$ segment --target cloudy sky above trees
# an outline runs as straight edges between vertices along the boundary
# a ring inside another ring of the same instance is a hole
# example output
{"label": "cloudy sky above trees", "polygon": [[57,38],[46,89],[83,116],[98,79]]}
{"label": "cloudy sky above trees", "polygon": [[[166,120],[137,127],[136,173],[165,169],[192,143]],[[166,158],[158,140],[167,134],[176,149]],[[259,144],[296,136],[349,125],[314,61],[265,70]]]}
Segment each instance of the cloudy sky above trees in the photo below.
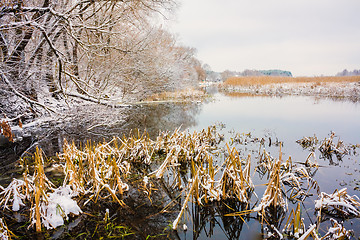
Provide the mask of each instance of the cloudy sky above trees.
{"label": "cloudy sky above trees", "polygon": [[177,20],[171,24],[172,31],[179,34],[179,40],[184,44],[197,48],[199,59],[208,64],[216,71],[222,71],[227,69],[241,71],[245,69],[279,69],[292,71],[295,76],[333,75],[346,68],[351,70],[360,68],[360,0],[235,0],[180,0],[181,5],[177,12]]}

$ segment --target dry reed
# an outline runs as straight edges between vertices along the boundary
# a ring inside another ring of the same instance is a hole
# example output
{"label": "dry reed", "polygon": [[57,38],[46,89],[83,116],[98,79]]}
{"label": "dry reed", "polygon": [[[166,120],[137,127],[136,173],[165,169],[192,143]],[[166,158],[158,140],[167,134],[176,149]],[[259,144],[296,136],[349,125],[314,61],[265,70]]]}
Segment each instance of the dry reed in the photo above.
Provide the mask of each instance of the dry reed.
{"label": "dry reed", "polygon": [[34,179],[35,191],[34,193],[35,197],[34,206],[32,209],[32,214],[33,218],[35,221],[36,230],[37,232],[41,232],[41,216],[42,218],[41,209],[41,203],[43,202],[47,202],[47,197],[46,192],[53,187],[53,185],[50,180],[49,180],[45,174],[44,169],[44,163],[43,154],[41,150],[37,147],[34,155],[35,165]]}
{"label": "dry reed", "polygon": [[[64,164],[64,178],[62,187],[71,190],[72,195],[83,198],[85,203],[110,200],[124,207],[126,206],[122,198],[124,194],[130,187],[128,183],[128,176],[136,171],[142,184],[140,188],[152,202],[151,197],[152,185],[151,179],[167,182],[172,190],[176,189],[177,197],[169,198],[174,201],[179,198],[183,201],[177,217],[173,222],[173,228],[177,229],[182,218],[185,214],[189,203],[193,202],[199,207],[215,201],[219,203],[230,201],[246,205],[246,210],[225,215],[241,217],[256,211],[268,222],[268,209],[284,211],[287,206],[287,199],[303,200],[312,188],[319,189],[316,182],[312,178],[310,172],[311,167],[317,167],[314,153],[310,153],[305,162],[305,167],[293,165],[291,158],[286,161],[282,161],[281,142],[278,160],[273,158],[264,149],[259,156],[259,161],[255,170],[267,175],[268,181],[265,192],[256,208],[249,209],[254,188],[251,177],[251,154],[246,159],[242,159],[237,149],[226,144],[224,150],[224,161],[220,164],[213,160],[223,138],[218,132],[216,126],[211,126],[206,129],[194,133],[182,132],[178,129],[173,132],[161,132],[155,141],[151,140],[146,133],[141,134],[137,132],[121,139],[115,138],[109,142],[94,144],[89,142],[82,148],[64,141],[63,153],[57,155],[60,161]],[[39,148],[34,155],[35,167],[33,178],[28,177],[28,171],[24,171],[24,180],[15,180],[6,188],[0,187],[0,205],[8,209],[11,203],[14,211],[30,202],[31,206],[31,219],[36,226],[36,231],[41,231],[41,224],[45,224],[46,218],[43,207],[48,203],[49,193],[56,191],[44,172],[44,156]],[[360,216],[360,204],[358,198],[348,196],[345,190],[336,191],[332,196],[321,192],[321,198],[317,201],[316,206],[321,216],[321,211],[326,211],[330,213],[354,216]],[[316,238],[316,226],[310,226],[306,232],[301,216],[300,203],[295,210],[292,210],[284,229],[300,239],[305,239],[311,235]],[[237,134],[232,138],[231,143],[246,144],[246,135]],[[321,144],[332,150],[340,144],[333,144],[333,136],[328,139]],[[149,173],[155,165],[155,171]],[[340,232],[344,230],[337,225]]]}
{"label": "dry reed", "polygon": [[253,76],[249,77],[231,77],[227,79],[224,83],[224,85],[231,86],[239,86],[262,85],[272,84],[293,83],[312,83],[316,84],[327,83],[337,83],[352,82],[356,82],[360,81],[360,76],[356,76],[330,77],[288,77],[268,76]]}
{"label": "dry reed", "polygon": [[300,203],[298,203],[296,208],[295,211],[292,209],[289,216],[287,221],[284,227],[283,232],[284,232],[291,237],[299,238],[305,231],[305,225],[302,218],[301,217],[301,210]]}
{"label": "dry reed", "polygon": [[344,188],[340,190],[335,190],[332,194],[328,194],[321,191],[320,199],[315,201],[315,209],[319,211],[319,216],[321,216],[321,212],[323,211],[331,215],[342,217],[360,217],[360,199],[356,196],[350,196],[347,194],[347,190],[348,189]]}
{"label": "dry reed", "polygon": [[1,218],[0,219],[0,239],[5,240],[11,239],[11,233],[6,225],[5,221]]}
{"label": "dry reed", "polygon": [[321,239],[322,240],[327,240],[336,239],[340,240],[351,239],[351,238],[354,234],[353,231],[349,230],[346,230],[344,226],[343,226],[334,219],[331,218],[330,221],[331,219],[332,226],[328,231]]}
{"label": "dry reed", "polygon": [[239,154],[234,147],[231,151],[228,145],[227,146],[229,156],[226,160],[224,164],[225,164],[225,168],[222,176],[220,180],[220,183],[222,194],[223,199],[236,197],[239,202],[245,203],[249,203],[250,197],[248,193],[255,189],[251,179],[250,173],[251,159],[251,155],[249,155],[245,162],[245,166],[243,171],[242,163],[243,164],[239,157]]}

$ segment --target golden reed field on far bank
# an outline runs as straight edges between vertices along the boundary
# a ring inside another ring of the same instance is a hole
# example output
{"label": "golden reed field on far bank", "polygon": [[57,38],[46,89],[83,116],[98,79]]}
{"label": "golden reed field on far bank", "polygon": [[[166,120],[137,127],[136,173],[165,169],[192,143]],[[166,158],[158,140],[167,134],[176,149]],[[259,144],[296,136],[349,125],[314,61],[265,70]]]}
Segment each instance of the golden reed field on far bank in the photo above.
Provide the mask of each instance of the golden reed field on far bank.
{"label": "golden reed field on far bank", "polygon": [[318,77],[292,77],[270,76],[247,76],[245,77],[231,77],[227,79],[224,83],[224,85],[235,86],[261,85],[273,84],[290,83],[333,83],[360,82],[360,76],[340,76]]}

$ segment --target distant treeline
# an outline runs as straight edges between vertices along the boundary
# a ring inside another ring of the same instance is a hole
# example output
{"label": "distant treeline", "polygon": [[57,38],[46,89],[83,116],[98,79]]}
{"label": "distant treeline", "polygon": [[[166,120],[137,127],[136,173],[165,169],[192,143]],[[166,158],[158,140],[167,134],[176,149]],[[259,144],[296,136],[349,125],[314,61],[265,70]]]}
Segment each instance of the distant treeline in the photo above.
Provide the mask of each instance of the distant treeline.
{"label": "distant treeline", "polygon": [[220,74],[223,81],[231,77],[236,77],[257,76],[277,76],[288,77],[292,77],[292,73],[290,71],[278,70],[279,69],[271,70],[251,70],[247,69],[242,72],[226,70]]}
{"label": "distant treeline", "polygon": [[359,76],[360,74],[360,69],[358,70],[356,70],[356,69],[352,71],[347,71],[349,70],[345,69],[343,71],[336,74],[336,76]]}

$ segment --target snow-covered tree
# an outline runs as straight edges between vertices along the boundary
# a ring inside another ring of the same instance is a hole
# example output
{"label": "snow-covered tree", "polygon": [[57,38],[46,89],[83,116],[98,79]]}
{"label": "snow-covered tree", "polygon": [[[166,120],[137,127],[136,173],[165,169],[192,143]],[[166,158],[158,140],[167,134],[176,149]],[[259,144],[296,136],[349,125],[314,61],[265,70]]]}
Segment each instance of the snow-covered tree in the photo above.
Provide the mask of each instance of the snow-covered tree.
{"label": "snow-covered tree", "polygon": [[184,80],[188,83],[196,74],[193,57],[194,53],[193,49],[176,46],[176,41],[167,31],[153,24],[154,15],[164,14],[172,10],[176,4],[173,0],[125,0],[121,1],[103,0],[3,0],[0,4],[0,78],[0,110],[9,115],[27,112],[36,112],[40,109],[46,109],[50,111],[71,97],[80,98],[84,100],[108,104],[112,104],[131,99],[129,96],[139,98],[160,89],[173,87]]}

